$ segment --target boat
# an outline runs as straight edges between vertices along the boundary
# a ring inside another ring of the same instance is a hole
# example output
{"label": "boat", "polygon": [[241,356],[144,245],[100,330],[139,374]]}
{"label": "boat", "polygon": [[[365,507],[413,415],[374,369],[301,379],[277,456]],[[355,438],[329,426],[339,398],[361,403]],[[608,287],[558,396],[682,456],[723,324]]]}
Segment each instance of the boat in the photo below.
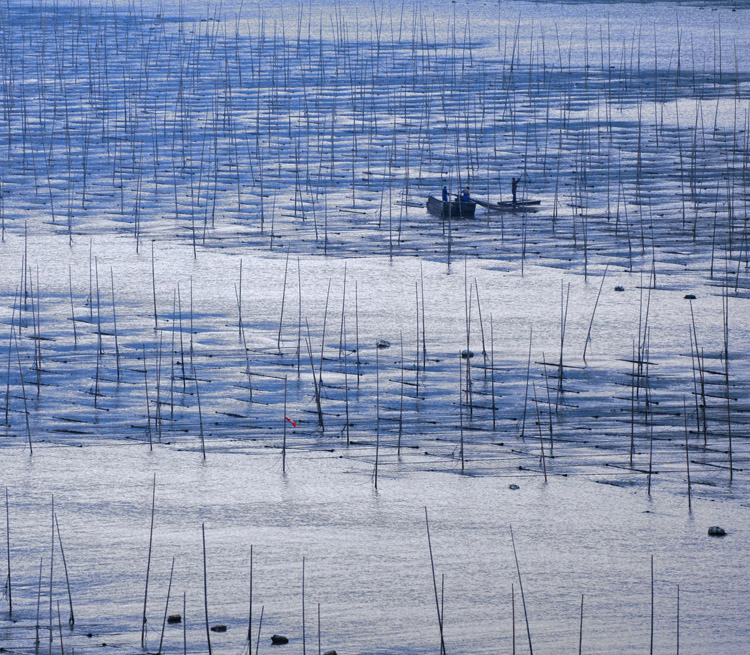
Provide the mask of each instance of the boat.
{"label": "boat", "polygon": [[430,195],[427,201],[427,211],[438,217],[446,219],[455,218],[474,218],[477,203],[474,200],[466,201],[457,200],[453,201],[443,201]]}
{"label": "boat", "polygon": [[496,203],[492,203],[475,199],[473,199],[473,202],[492,211],[535,211],[541,203],[541,200],[521,200],[516,202],[508,201],[503,201]]}

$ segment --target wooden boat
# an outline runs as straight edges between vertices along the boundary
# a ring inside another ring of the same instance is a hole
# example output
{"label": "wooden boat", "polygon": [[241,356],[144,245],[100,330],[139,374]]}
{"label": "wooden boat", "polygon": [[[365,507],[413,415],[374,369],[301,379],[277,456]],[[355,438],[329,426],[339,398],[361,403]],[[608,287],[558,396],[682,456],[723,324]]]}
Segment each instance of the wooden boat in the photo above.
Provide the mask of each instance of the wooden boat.
{"label": "wooden boat", "polygon": [[468,201],[462,201],[458,200],[452,201],[443,201],[430,195],[427,201],[427,210],[432,214],[443,219],[456,218],[474,218],[477,203],[472,200]]}
{"label": "wooden boat", "polygon": [[502,201],[498,203],[492,203],[475,199],[474,200],[475,203],[492,211],[499,211],[503,212],[510,211],[535,211],[541,203],[541,200],[521,200],[516,202],[508,201]]}

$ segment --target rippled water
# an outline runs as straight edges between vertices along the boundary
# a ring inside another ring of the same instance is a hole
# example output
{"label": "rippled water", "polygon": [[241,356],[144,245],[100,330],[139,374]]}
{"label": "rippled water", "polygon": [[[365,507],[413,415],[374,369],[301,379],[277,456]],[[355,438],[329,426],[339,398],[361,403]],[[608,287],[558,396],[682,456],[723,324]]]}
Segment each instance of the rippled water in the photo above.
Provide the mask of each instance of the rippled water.
{"label": "rippled water", "polygon": [[[12,586],[0,602],[0,646],[10,652],[130,652],[139,649],[148,554],[152,481],[156,478],[155,520],[147,605],[147,651],[158,651],[172,557],[175,565],[168,613],[186,613],[185,647],[181,626],[166,626],[162,652],[206,653],[201,526],[205,526],[208,622],[228,627],[210,635],[214,653],[246,651],[251,545],[253,550],[253,633],[264,652],[273,632],[290,636],[289,653],[318,649],[318,606],[321,650],[369,653],[440,652],[435,587],[441,600],[447,653],[497,653],[528,649],[524,603],[533,647],[543,654],[577,649],[583,596],[583,652],[644,653],[650,643],[652,555],[654,564],[654,653],[676,652],[678,596],[681,652],[735,654],[746,648],[748,486],[748,240],[747,236],[748,86],[747,9],[726,5],[546,3],[346,4],[138,6],[7,5],[0,11],[3,58],[0,284],[1,485],[7,486]],[[469,177],[476,197],[507,198],[510,176],[526,170],[524,193],[542,200],[539,213],[477,214],[477,220],[447,227],[427,215],[422,203],[445,182],[456,188]],[[687,508],[686,423],[694,509]],[[76,623],[70,631],[63,544]],[[428,507],[436,578],[430,566],[424,507]],[[722,296],[729,297],[727,377]],[[703,359],[703,390],[695,375],[695,338]],[[707,537],[710,524],[729,529],[723,540]],[[522,600],[510,534],[511,524],[523,583]],[[60,536],[51,536],[53,495]]]}

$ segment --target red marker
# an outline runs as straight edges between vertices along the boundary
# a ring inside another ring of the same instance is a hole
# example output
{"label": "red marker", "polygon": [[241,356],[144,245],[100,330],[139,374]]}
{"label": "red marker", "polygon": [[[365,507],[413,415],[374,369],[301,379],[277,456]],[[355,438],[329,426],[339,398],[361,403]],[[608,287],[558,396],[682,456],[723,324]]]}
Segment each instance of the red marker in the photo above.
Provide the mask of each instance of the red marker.
{"label": "red marker", "polygon": [[285,417],[286,420],[289,421],[296,429],[296,422],[292,421],[289,417]]}

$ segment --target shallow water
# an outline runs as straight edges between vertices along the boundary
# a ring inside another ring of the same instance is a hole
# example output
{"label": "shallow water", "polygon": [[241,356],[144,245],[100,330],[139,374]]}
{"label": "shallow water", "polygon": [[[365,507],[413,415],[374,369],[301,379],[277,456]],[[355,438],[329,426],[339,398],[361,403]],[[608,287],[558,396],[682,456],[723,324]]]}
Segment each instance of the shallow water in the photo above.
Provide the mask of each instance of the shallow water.
{"label": "shallow water", "polygon": [[[302,559],[305,563],[305,649],[317,649],[317,607],[320,602],[321,650],[418,653],[440,649],[424,514],[428,506],[438,588],[444,587],[445,642],[449,652],[512,652],[511,589],[515,595],[516,642],[525,652],[527,637],[509,527],[513,526],[533,644],[540,653],[577,648],[582,594],[584,652],[643,653],[649,644],[651,555],[655,572],[655,653],[675,652],[678,586],[682,652],[738,653],[748,643],[746,573],[749,498],[747,343],[750,332],[747,219],[748,90],[747,8],[618,3],[395,4],[381,7],[349,1],[343,5],[207,6],[130,8],[6,5],[2,11],[3,79],[0,304],[3,435],[0,439],[0,482],[8,487],[14,615],[0,601],[0,642],[8,651],[34,653],[40,557],[43,563],[39,652],[61,652],[57,600],[64,648],[88,653],[139,647],[153,475],[157,477],[154,545],[148,597],[148,651],[157,651],[172,556],[176,567],[168,613],[178,613],[187,595],[187,650],[205,653],[201,524],[206,528],[209,622],[227,624],[227,633],[210,633],[216,653],[240,653],[246,648],[250,545],[254,553],[253,636],[264,606],[261,649],[274,631],[291,636],[289,650],[302,651]],[[539,213],[477,214],[477,221],[442,226],[421,206],[429,192],[470,181],[475,196],[497,200],[519,171],[527,171],[525,194],[542,199]],[[58,540],[50,595],[51,500],[53,493],[76,616],[75,631],[65,629],[68,602]],[[167,626],[163,652],[182,652],[182,630]],[[721,296],[728,296],[728,384]],[[686,423],[694,506],[687,510]],[[730,529],[724,540],[705,534],[714,523]],[[697,380],[695,350],[704,358]]]}
{"label": "shallow water", "polygon": [[[87,653],[105,642],[115,649],[137,645],[144,590],[152,474],[157,478],[155,522],[148,610],[148,649],[157,650],[172,556],[176,564],[169,613],[181,613],[183,591],[187,594],[188,646],[191,653],[205,650],[202,580],[201,524],[205,524],[208,568],[209,622],[227,624],[227,634],[211,636],[217,652],[241,652],[246,638],[249,586],[249,547],[253,544],[254,632],[263,605],[262,644],[274,631],[289,635],[293,651],[301,649],[302,561],[305,557],[306,648],[317,648],[317,603],[321,608],[321,646],[347,652],[422,652],[440,645],[423,512],[428,507],[438,585],[444,576],[445,641],[451,652],[492,652],[511,648],[511,584],[520,600],[508,525],[513,526],[534,646],[542,653],[577,645],[580,595],[584,593],[584,644],[593,652],[640,653],[649,640],[650,556],[654,555],[656,653],[675,649],[676,587],[680,586],[681,643],[691,652],[737,653],[747,641],[747,627],[738,610],[749,602],[742,578],[747,510],[727,501],[698,502],[689,516],[683,499],[661,494],[650,501],[641,493],[577,479],[555,478],[546,486],[538,476],[514,478],[520,489],[508,489],[508,477],[468,478],[446,472],[413,472],[394,463],[383,468],[377,493],[371,487],[371,469],[341,449],[332,454],[292,453],[284,476],[278,452],[214,453],[204,466],[195,453],[162,449],[89,447],[82,449],[44,447],[32,459],[4,450],[3,467],[15,470],[10,493],[13,574],[16,624],[3,626],[7,645],[29,651],[36,611],[35,581],[39,557],[45,560],[41,648],[46,649],[50,496],[53,492],[69,572],[76,619],[76,633],[62,632],[68,646]],[[60,599],[63,623],[68,614],[58,549],[52,597]],[[167,652],[182,649],[182,631],[171,625],[164,636]],[[709,539],[705,529],[715,522],[730,526],[729,537]],[[516,612],[518,647],[525,638],[519,601]]]}

